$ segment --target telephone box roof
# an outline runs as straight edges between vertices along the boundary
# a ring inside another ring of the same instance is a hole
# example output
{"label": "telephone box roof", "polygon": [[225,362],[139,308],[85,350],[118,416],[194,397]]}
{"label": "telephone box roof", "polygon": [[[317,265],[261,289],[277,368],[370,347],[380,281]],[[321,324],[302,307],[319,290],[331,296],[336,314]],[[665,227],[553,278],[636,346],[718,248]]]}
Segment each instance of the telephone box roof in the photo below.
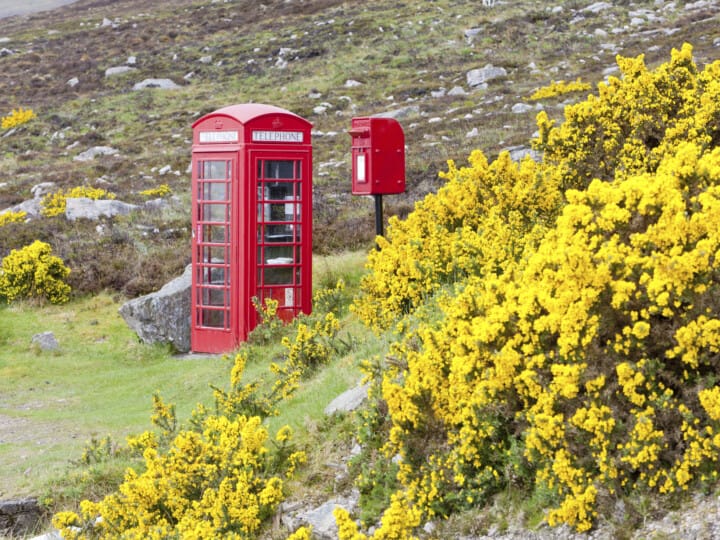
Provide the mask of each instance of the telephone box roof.
{"label": "telephone box roof", "polygon": [[309,121],[302,117],[285,109],[276,106],[256,103],[248,103],[246,104],[238,104],[224,107],[208,114],[199,119],[193,124],[193,128],[204,119],[210,116],[226,116],[234,119],[242,124],[246,124],[251,121],[266,115],[281,114],[291,116],[306,123],[311,126],[312,125]]}

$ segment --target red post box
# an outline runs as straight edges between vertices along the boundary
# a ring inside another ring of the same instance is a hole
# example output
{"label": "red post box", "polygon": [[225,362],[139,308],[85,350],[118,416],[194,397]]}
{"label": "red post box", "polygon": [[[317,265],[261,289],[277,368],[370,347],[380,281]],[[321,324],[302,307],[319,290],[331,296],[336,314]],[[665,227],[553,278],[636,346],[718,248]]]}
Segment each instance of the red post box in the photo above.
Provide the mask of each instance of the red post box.
{"label": "red post box", "polygon": [[376,117],[360,117],[352,119],[351,128],[349,132],[352,138],[352,193],[356,195],[369,195],[397,194],[405,192],[405,159],[404,134],[401,126],[395,119]]}
{"label": "red post box", "polygon": [[287,321],[299,314],[311,312],[312,214],[312,167],[311,122],[279,107],[259,104],[241,104],[223,108],[203,116],[193,124],[192,169],[192,250],[191,349],[196,352],[222,353],[230,351],[247,339],[248,334],[258,323],[258,314],[252,302],[253,296],[264,303],[265,299],[278,300],[278,317]]}

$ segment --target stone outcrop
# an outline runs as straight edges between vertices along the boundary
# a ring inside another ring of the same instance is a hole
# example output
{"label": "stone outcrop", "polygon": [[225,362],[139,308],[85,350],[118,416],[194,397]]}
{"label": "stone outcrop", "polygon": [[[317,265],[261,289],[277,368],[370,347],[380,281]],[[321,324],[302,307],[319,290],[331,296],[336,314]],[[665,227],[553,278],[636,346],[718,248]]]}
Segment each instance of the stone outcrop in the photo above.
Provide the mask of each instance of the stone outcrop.
{"label": "stone outcrop", "polygon": [[149,344],[156,343],[166,343],[172,345],[177,352],[188,352],[190,348],[191,265],[188,265],[181,276],[169,282],[158,291],[145,296],[134,299],[122,305],[119,310],[120,314],[131,329],[135,331],[142,341]]}
{"label": "stone outcrop", "polygon": [[25,498],[23,499],[0,501],[0,537],[9,536],[24,536],[36,528],[39,521],[42,516],[42,511],[38,504],[37,498]]}
{"label": "stone outcrop", "polygon": [[82,218],[96,220],[102,217],[113,217],[117,215],[126,215],[138,208],[138,206],[120,201],[107,199],[92,199],[83,197],[77,198],[67,198],[65,215],[68,220],[73,221]]}

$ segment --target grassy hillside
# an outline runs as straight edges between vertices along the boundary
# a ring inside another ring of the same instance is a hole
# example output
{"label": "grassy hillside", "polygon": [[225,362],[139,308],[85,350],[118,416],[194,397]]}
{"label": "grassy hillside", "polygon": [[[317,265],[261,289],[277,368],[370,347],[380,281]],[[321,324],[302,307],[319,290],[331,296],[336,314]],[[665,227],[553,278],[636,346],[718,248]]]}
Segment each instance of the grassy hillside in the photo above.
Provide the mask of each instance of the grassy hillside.
{"label": "grassy hillside", "polygon": [[[190,124],[200,116],[226,104],[255,101],[281,105],[314,122],[315,252],[329,254],[327,284],[340,274],[356,284],[363,255],[338,263],[335,254],[347,248],[365,250],[373,245],[372,201],[349,195],[349,138],[345,133],[352,117],[399,110],[408,148],[408,193],[388,198],[387,213],[405,216],[413,204],[442,184],[437,175],[449,158],[464,162],[472,149],[480,148],[491,158],[504,148],[526,151],[539,109],[559,119],[565,98],[528,99],[535,89],[556,80],[598,82],[615,70],[615,54],[633,56],[645,52],[648,65],[668,59],[670,48],[692,41],[698,65],[717,58],[720,45],[720,9],[706,2],[683,5],[647,2],[598,9],[589,2],[494,2],[492,6],[460,1],[404,2],[272,1],[260,5],[246,1],[152,2],[85,0],[44,15],[0,20],[0,38],[6,50],[0,60],[0,116],[20,107],[31,108],[38,117],[19,127],[0,131],[0,210],[32,197],[29,189],[41,182],[53,182],[63,189],[86,185],[109,190],[120,200],[140,204],[148,198],[140,192],[167,184],[173,192],[160,210],[145,210],[101,223],[69,222],[62,216],[6,225],[0,229],[0,256],[35,239],[47,240],[72,269],[71,282],[77,293],[119,292],[130,297],[158,288],[189,261],[189,190]],[[0,411],[23,427],[17,408],[32,403],[39,384],[62,390],[58,409],[47,413],[49,392],[44,392],[37,430],[58,425],[78,438],[110,431],[118,438],[135,428],[147,408],[134,407],[119,426],[115,399],[119,391],[137,403],[163,383],[162,374],[176,367],[165,351],[137,346],[114,314],[116,300],[106,295],[80,296],[67,308],[8,307],[0,310],[1,367],[13,382]],[[301,499],[306,488],[328,494],[334,481],[322,465],[335,450],[334,436],[347,427],[318,419],[326,400],[359,379],[358,362],[384,352],[388,343],[370,338],[351,316],[344,321],[348,351],[341,361],[309,379],[272,429],[286,423],[302,428],[301,442],[317,452],[294,495]],[[211,398],[204,383],[224,381],[227,365],[189,362],[180,368],[169,392],[181,395],[185,412],[197,401]],[[25,342],[40,317],[71,344],[57,358],[28,352]],[[27,444],[5,446],[0,457],[12,466],[13,494],[28,489],[28,468],[20,468]],[[98,345],[98,356],[114,368],[76,388],[72,371],[77,363],[95,369],[89,344]],[[80,449],[81,444],[63,435],[36,465],[51,472],[54,458]],[[491,64],[506,71],[478,89],[470,87],[465,73]],[[180,89],[132,91],[133,85],[146,78],[171,78]],[[111,146],[119,153],[87,161],[73,159],[92,146]],[[89,386],[91,400],[76,406],[72,398]],[[275,354],[271,345],[253,368],[259,370]],[[106,74],[106,69],[123,66],[132,68],[121,75]],[[378,493],[378,504],[385,504],[388,493]],[[135,376],[144,385],[124,385]],[[351,443],[346,432],[338,446]]]}
{"label": "grassy hillside", "polygon": [[[190,125],[199,116],[227,104],[255,101],[280,105],[314,122],[315,248],[319,252],[370,245],[374,231],[371,200],[349,195],[349,126],[351,117],[407,108],[401,121],[406,135],[408,193],[387,199],[388,214],[404,215],[420,197],[438,187],[437,173],[449,158],[463,161],[472,148],[481,148],[492,157],[502,148],[524,146],[533,132],[536,103],[523,107],[533,90],[554,80],[600,81],[618,53],[631,57],[645,51],[650,65],[684,41],[693,42],[698,63],[714,57],[719,34],[716,7],[700,2],[691,7],[642,2],[595,11],[588,2],[495,2],[491,8],[472,1],[390,2],[291,1],[160,2],[81,0],[67,7],[33,16],[4,19],[0,23],[0,37],[7,52],[0,59],[0,112],[4,115],[17,107],[32,108],[38,117],[30,123],[2,133],[0,163],[0,209],[30,198],[30,188],[41,182],[54,182],[63,190],[82,185],[104,188],[125,202],[143,203],[141,191],[168,184],[175,196],[163,211],[143,212],[108,224],[98,233],[94,223],[68,223],[61,217],[9,227],[0,238],[0,255],[37,238],[49,241],[74,270],[71,280],[76,290],[90,292],[108,287],[134,296],[157,288],[188,262]],[[465,74],[488,64],[505,69],[508,75],[488,81],[486,89],[472,89]],[[181,89],[132,91],[134,84],[148,78],[170,78]],[[92,146],[110,146],[120,153],[85,161],[72,159]],[[107,76],[107,68],[131,66],[129,73]],[[554,117],[562,112],[552,100],[543,104]],[[447,95],[455,87],[462,88],[458,95]]]}

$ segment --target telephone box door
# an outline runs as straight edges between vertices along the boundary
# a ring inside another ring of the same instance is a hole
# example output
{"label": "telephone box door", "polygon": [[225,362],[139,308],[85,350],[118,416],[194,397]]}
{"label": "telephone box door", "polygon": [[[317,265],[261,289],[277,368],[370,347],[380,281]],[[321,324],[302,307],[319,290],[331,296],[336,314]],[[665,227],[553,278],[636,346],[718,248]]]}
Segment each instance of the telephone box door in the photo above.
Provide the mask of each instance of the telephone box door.
{"label": "telephone box door", "polygon": [[[256,296],[265,304],[265,299],[272,299],[278,302],[278,316],[285,321],[290,321],[301,312],[309,313],[311,308],[311,216],[310,157],[308,152],[278,152],[252,152],[251,166],[256,186],[256,212],[255,229],[257,233],[257,245],[255,265],[255,284]],[[251,314],[256,319],[252,321],[253,327],[257,322],[257,314]]]}
{"label": "telephone box door", "polygon": [[210,352],[222,352],[232,349],[236,345],[233,329],[235,323],[237,295],[232,292],[238,285],[231,274],[234,235],[233,216],[237,211],[232,206],[232,191],[237,175],[237,153],[195,155],[193,161],[193,237],[192,256],[193,268],[191,301],[192,349]]}

